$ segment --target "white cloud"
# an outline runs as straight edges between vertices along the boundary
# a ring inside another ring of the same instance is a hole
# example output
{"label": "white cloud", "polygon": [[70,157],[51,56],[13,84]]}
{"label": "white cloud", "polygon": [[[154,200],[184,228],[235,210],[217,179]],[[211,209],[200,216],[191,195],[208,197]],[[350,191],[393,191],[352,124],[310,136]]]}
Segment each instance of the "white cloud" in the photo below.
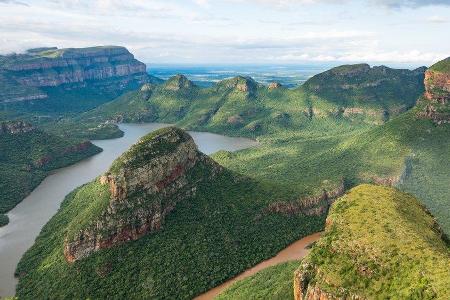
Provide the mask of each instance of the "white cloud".
{"label": "white cloud", "polygon": [[431,16],[427,18],[426,17],[426,21],[430,23],[439,23],[437,24],[445,23],[449,22],[449,19],[447,18],[441,17],[443,16],[433,15],[435,16]]}

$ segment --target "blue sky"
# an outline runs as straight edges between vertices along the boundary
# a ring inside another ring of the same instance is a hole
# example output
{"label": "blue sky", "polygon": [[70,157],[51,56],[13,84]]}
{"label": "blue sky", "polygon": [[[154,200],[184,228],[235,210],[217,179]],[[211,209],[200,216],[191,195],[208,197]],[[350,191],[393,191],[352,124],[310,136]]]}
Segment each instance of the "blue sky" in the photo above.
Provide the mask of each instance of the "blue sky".
{"label": "blue sky", "polygon": [[77,0],[66,1],[52,0],[0,0],[0,53],[20,52],[28,48],[41,46],[80,47],[96,45],[125,45],[141,60],[149,63],[228,64],[284,64],[346,62],[368,62],[374,64],[397,64],[402,63],[413,65],[429,64],[440,59],[450,56],[450,0],[244,0],[103,0],[99,1]]}

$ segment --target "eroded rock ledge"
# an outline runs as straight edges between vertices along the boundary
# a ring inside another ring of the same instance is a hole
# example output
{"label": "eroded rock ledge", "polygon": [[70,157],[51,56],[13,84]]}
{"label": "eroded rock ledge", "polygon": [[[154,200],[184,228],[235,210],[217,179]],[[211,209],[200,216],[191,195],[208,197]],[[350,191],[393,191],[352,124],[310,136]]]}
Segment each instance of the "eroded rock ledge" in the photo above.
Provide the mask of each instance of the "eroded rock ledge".
{"label": "eroded rock ledge", "polygon": [[192,138],[185,132],[179,129],[171,127],[150,134],[142,139],[114,162],[110,170],[91,184],[99,184],[109,191],[109,201],[105,209],[90,221],[89,225],[73,234],[66,237],[64,248],[64,255],[69,263],[84,258],[101,249],[109,248],[127,241],[135,240],[146,234],[160,229],[166,216],[173,210],[178,202],[192,197],[196,192],[196,187],[200,182],[209,180],[217,175],[223,169],[207,156],[199,152]]}

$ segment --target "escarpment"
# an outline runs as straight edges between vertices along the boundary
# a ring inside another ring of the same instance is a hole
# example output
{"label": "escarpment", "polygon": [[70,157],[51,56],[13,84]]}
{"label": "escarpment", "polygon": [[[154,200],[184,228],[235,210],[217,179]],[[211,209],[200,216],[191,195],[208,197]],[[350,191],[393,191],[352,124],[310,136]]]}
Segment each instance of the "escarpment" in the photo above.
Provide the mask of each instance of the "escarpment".
{"label": "escarpment", "polygon": [[89,83],[100,89],[115,90],[121,90],[131,86],[136,86],[152,80],[147,74],[145,64],[139,61],[124,47],[113,46],[78,48],[59,49],[55,48],[44,48],[32,49],[24,54],[16,54],[0,56],[0,89],[0,102],[16,102],[20,101],[44,99],[48,97],[48,91],[44,88],[53,88],[61,86],[66,90],[85,88]]}
{"label": "escarpment", "polygon": [[449,105],[450,97],[450,57],[431,66],[427,71],[426,70],[424,84],[425,82],[425,92],[424,97],[425,107],[419,114],[419,116],[433,120],[434,123],[439,124],[450,123],[450,109]]}
{"label": "escarpment", "polygon": [[296,300],[347,299],[392,299],[396,298],[409,299],[417,297],[423,299],[448,299],[450,282],[450,270],[448,266],[450,259],[448,245],[440,228],[431,214],[411,195],[398,191],[393,188],[364,184],[354,188],[332,205],[326,221],[325,231],[309,253],[302,261],[300,266],[294,275],[294,296]]}
{"label": "escarpment", "polygon": [[179,129],[170,127],[155,132],[143,138],[128,151],[115,161],[108,172],[90,184],[99,188],[102,192],[103,197],[94,197],[93,207],[99,205],[103,208],[97,212],[80,228],[76,221],[65,240],[64,254],[68,262],[72,262],[87,257],[96,251],[114,246],[131,240],[135,240],[148,233],[153,232],[161,228],[167,215],[175,208],[177,203],[195,195],[197,185],[214,177],[221,171],[221,167],[207,156],[199,152],[192,138],[185,132]]}
{"label": "escarpment", "polygon": [[400,69],[394,69],[384,66],[377,66],[371,67],[366,64],[359,64],[355,65],[345,65],[337,67],[316,75],[306,81],[300,88],[309,95],[309,100],[313,108],[322,100],[326,100],[333,105],[329,108],[313,115],[338,115],[353,119],[367,118],[370,123],[380,124],[401,113],[414,106],[418,97],[424,92],[423,83],[424,73],[427,68],[423,67],[414,70]]}
{"label": "escarpment", "polygon": [[279,213],[287,215],[291,215],[300,213],[311,216],[313,215],[318,216],[322,215],[328,211],[328,209],[335,199],[341,196],[345,193],[345,188],[343,179],[337,186],[325,189],[320,193],[314,196],[310,196],[301,198],[297,201],[289,202],[275,202],[270,204],[266,209],[267,212]]}

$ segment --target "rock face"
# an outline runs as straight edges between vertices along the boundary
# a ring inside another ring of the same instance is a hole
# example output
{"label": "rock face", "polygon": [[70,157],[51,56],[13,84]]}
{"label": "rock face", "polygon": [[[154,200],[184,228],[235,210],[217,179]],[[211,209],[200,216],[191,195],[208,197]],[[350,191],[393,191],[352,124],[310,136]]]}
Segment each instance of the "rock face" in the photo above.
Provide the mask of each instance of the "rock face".
{"label": "rock face", "polygon": [[306,215],[313,216],[311,215],[319,216],[327,212],[329,207],[334,201],[337,198],[345,193],[344,181],[342,180],[336,187],[328,189],[329,190],[324,189],[321,193],[315,196],[311,196],[299,199],[298,201],[292,202],[276,202],[272,203],[267,207],[266,211],[268,212],[279,213],[287,215],[292,215],[301,213]]}
{"label": "rock face", "polygon": [[179,74],[172,77],[166,82],[164,86],[164,90],[171,91],[176,91],[189,89],[194,87],[195,86],[193,82],[189,80],[186,76]]}
{"label": "rock face", "polygon": [[[298,269],[293,276],[294,296],[295,300],[353,299],[411,299],[417,296],[421,299],[448,299],[448,288],[450,281],[448,263],[448,241],[434,218],[419,201],[409,194],[403,193],[393,188],[363,184],[352,189],[342,197],[333,203],[327,218],[324,232],[312,248],[310,253],[303,259]],[[430,260],[431,255],[436,261]],[[422,286],[419,282],[426,282]]]}
{"label": "rock face", "polygon": [[65,241],[64,252],[67,261],[72,262],[86,257],[98,250],[111,247],[124,242],[137,239],[148,233],[160,229],[166,216],[173,210],[178,202],[191,197],[196,194],[196,185],[215,176],[221,171],[221,167],[207,156],[199,152],[192,138],[184,131],[174,128],[168,128],[158,131],[142,139],[127,152],[114,162],[110,170],[93,183],[103,186],[109,191],[109,201],[106,208],[88,222],[87,226],[79,230],[72,236],[67,236]]}
{"label": "rock face", "polygon": [[[110,80],[114,80],[115,88],[122,89],[131,84],[138,85],[149,81],[145,64],[135,59],[133,55],[124,47],[112,46],[77,48],[60,49],[52,48],[45,48],[31,49],[25,54],[16,54],[4,56],[0,56],[0,85],[6,86],[0,94],[0,102],[8,102],[41,99],[48,97],[45,92],[39,88],[62,86],[66,89],[83,88],[88,83],[101,83]],[[29,89],[28,93],[22,94],[18,92],[24,89]]]}
{"label": "rock face", "polygon": [[0,135],[5,134],[17,134],[29,132],[35,130],[35,127],[28,123],[21,121],[9,121],[7,122],[1,122],[0,125]]}
{"label": "rock face", "polygon": [[268,85],[268,89],[271,90],[278,89],[278,88],[282,87],[281,83],[277,82],[272,82]]}
{"label": "rock face", "polygon": [[423,79],[426,68],[422,67],[414,70],[400,69],[394,69],[383,66],[377,66],[371,67],[366,64],[340,66],[316,75],[309,79],[301,87],[309,96],[313,108],[318,98],[328,100],[334,107],[321,112],[322,115],[338,115],[350,118],[365,119],[371,123],[383,123],[391,117],[399,114],[414,106],[418,97],[423,93]]}
{"label": "rock face", "polygon": [[422,112],[419,113],[419,116],[433,120],[434,123],[439,124],[450,123],[450,109],[449,105],[450,99],[450,57],[437,63],[428,69],[425,74],[425,78],[424,82],[425,86],[425,92],[424,96],[426,103],[425,107]]}
{"label": "rock face", "polygon": [[250,94],[254,94],[255,93],[258,86],[257,82],[253,80],[253,79],[249,77],[237,76],[237,77],[226,79],[218,83],[217,86],[218,89],[235,89],[236,91]]}

